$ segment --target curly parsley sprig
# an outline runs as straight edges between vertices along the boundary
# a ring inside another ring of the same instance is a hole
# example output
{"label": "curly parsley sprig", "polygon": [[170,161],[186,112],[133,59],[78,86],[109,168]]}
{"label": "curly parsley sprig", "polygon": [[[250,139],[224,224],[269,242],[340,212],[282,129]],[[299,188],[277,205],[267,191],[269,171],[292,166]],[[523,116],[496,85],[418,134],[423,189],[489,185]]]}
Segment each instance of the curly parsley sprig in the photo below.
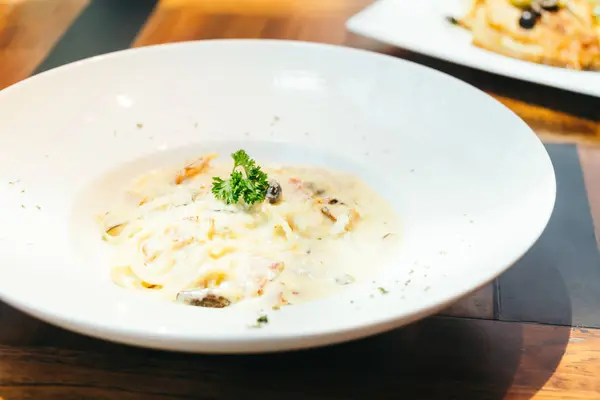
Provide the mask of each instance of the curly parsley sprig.
{"label": "curly parsley sprig", "polygon": [[248,205],[262,202],[265,198],[267,190],[269,186],[267,174],[263,172],[259,166],[248,155],[244,150],[239,150],[231,155],[234,161],[234,165],[229,179],[225,180],[219,177],[213,177],[212,193],[218,199],[228,204],[236,204],[241,200]]}

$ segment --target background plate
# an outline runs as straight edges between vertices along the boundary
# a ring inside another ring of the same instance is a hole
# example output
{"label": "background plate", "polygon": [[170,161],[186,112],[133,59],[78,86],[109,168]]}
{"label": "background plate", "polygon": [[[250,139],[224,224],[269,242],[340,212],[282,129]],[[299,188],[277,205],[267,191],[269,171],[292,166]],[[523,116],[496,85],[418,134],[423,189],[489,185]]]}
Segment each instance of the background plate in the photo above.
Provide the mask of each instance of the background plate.
{"label": "background plate", "polygon": [[576,71],[542,65],[510,58],[472,46],[470,33],[462,28],[456,27],[447,22],[446,17],[463,15],[467,7],[464,0],[422,0],[418,1],[402,0],[380,0],[347,21],[347,28],[352,32],[393,45],[459,64],[514,78],[590,95],[600,97],[600,72]]}

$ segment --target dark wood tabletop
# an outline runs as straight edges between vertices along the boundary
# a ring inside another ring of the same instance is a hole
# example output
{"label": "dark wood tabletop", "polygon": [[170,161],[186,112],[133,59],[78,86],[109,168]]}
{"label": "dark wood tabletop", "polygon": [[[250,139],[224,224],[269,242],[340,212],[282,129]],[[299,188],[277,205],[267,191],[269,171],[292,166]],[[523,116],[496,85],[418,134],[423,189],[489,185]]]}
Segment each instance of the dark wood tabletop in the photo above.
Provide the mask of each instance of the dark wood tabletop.
{"label": "dark wood tabletop", "polygon": [[268,355],[238,356],[214,356],[171,353],[135,348],[96,340],[53,327],[0,303],[0,399],[169,399],[173,398],[358,399],[368,398],[445,399],[600,399],[600,217],[600,99],[523,82],[444,62],[353,35],[344,29],[345,21],[373,1],[363,0],[16,0],[0,2],[0,89],[9,86],[33,74],[86,57],[131,47],[190,40],[228,38],[264,38],[315,41],[368,49],[421,63],[455,76],[489,93],[523,118],[546,143],[557,174],[558,190],[556,210],[543,237],[521,261],[491,284],[470,295],[437,316],[382,335],[350,343],[306,351]]}

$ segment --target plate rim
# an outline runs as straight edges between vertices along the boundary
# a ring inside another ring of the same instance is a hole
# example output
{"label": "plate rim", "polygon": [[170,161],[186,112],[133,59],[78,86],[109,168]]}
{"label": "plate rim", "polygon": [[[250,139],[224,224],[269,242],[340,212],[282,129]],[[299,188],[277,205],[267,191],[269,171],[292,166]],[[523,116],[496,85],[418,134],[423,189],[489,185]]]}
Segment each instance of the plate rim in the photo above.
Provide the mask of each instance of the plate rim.
{"label": "plate rim", "polygon": [[[420,307],[400,316],[392,313],[366,324],[349,325],[343,328],[324,331],[315,330],[309,335],[308,340],[299,342],[297,335],[280,333],[274,335],[268,332],[251,335],[233,336],[220,339],[193,337],[187,334],[169,332],[162,335],[151,337],[141,331],[134,329],[104,325],[100,323],[90,324],[77,319],[71,320],[66,315],[53,315],[32,306],[27,302],[1,293],[0,298],[12,306],[28,314],[47,322],[76,332],[110,341],[151,348],[189,352],[212,353],[263,353],[314,347],[354,340],[413,322],[420,318],[434,313],[449,304],[487,284],[509,268],[535,244],[545,229],[552,214],[556,198],[556,180],[552,161],[538,136],[515,114],[501,103],[474,86],[441,71],[410,61],[366,50],[336,45],[287,40],[235,39],[216,39],[162,44],[118,51],[81,60],[54,68],[14,84],[0,92],[6,95],[20,86],[31,84],[39,79],[46,79],[54,74],[84,65],[97,62],[108,57],[119,57],[133,53],[159,51],[166,47],[186,47],[224,43],[247,44],[264,46],[268,43],[287,46],[291,45],[295,46],[321,48],[368,55],[374,57],[390,59],[397,63],[411,64],[415,68],[428,70],[432,73],[438,74],[467,86],[492,100],[499,106],[513,114],[535,138],[550,166],[548,171],[552,179],[552,196],[547,205],[549,210],[544,219],[544,223],[537,228],[535,238],[525,248],[522,255],[516,257],[498,272],[494,272],[484,281],[471,290],[455,290],[454,296],[447,297],[444,302],[424,303]],[[215,351],[211,351],[210,346],[220,342]],[[242,350],[231,345],[236,343],[246,349]],[[265,341],[272,343],[266,347],[259,344]]]}

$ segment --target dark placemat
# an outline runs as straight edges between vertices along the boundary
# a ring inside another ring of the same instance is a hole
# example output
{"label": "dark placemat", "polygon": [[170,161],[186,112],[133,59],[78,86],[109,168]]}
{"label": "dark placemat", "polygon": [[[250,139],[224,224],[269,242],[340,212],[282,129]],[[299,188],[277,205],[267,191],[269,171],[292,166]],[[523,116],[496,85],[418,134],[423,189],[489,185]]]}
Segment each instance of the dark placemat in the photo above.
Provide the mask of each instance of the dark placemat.
{"label": "dark placemat", "polygon": [[497,306],[499,319],[507,321],[520,321],[592,327],[600,328],[600,256],[595,237],[593,223],[582,173],[576,147],[572,145],[553,145],[546,146],[554,165],[557,182],[557,196],[555,209],[547,228],[539,240],[527,254],[498,280],[499,302]]}

